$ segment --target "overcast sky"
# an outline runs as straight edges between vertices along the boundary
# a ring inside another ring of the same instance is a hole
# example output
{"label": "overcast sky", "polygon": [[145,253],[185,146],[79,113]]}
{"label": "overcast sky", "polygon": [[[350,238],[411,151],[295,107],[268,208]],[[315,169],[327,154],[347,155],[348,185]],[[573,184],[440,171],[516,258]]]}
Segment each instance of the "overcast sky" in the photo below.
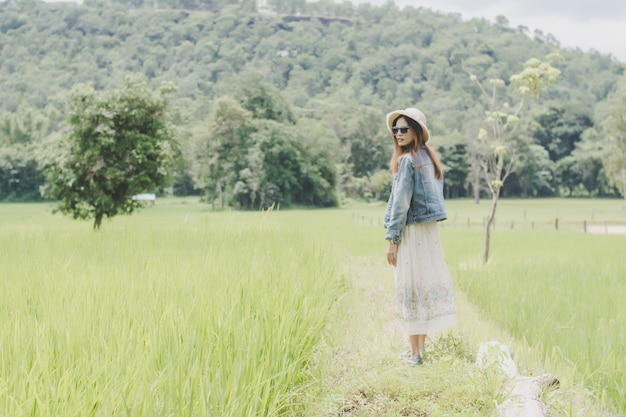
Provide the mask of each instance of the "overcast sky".
{"label": "overcast sky", "polygon": [[[407,5],[429,8],[436,11],[460,13],[465,20],[475,17],[484,17],[493,22],[498,15],[506,16],[512,28],[521,25],[528,27],[532,33],[536,28],[546,34],[551,33],[560,43],[562,47],[577,47],[586,52],[593,49],[606,54],[611,54],[620,61],[626,63],[626,0],[475,0],[393,0],[400,7]],[[352,0],[353,4],[363,3],[384,4],[387,0]]]}

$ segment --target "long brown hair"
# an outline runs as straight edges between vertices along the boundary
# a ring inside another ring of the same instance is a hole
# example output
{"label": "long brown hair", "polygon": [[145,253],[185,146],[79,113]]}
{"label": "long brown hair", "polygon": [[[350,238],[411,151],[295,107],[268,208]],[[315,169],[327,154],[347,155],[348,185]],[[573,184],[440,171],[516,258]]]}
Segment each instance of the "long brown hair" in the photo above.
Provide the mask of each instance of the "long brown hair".
{"label": "long brown hair", "polygon": [[398,170],[399,160],[402,155],[410,153],[413,161],[415,161],[413,154],[423,145],[434,165],[435,177],[437,179],[442,179],[442,168],[440,160],[433,149],[424,142],[423,130],[419,124],[411,118],[400,115],[393,121],[393,125],[395,128],[398,119],[403,118],[408,124],[412,132],[415,132],[416,140],[409,145],[402,147],[399,145],[394,135],[392,134],[394,149],[390,163],[390,166],[392,174],[396,174]]}

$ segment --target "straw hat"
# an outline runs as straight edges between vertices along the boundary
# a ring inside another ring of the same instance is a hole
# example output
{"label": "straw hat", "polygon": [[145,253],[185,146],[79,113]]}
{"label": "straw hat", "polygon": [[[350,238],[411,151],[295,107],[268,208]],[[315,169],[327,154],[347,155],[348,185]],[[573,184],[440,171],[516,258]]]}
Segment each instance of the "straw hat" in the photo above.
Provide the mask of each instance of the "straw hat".
{"label": "straw hat", "polygon": [[386,117],[388,130],[392,133],[393,122],[400,116],[408,117],[413,120],[419,124],[423,130],[423,135],[424,143],[428,141],[430,137],[429,131],[426,124],[426,117],[419,109],[415,108],[407,108],[403,110],[399,110],[388,113]]}

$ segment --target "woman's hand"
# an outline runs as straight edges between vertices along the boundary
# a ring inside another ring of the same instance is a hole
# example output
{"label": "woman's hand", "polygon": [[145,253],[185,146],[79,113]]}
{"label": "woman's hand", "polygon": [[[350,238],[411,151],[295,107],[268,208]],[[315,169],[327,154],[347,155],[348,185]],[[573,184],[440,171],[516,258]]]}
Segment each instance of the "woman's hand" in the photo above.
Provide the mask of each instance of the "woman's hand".
{"label": "woman's hand", "polygon": [[389,264],[395,267],[397,262],[397,260],[398,244],[394,244],[390,242],[387,251],[387,259]]}

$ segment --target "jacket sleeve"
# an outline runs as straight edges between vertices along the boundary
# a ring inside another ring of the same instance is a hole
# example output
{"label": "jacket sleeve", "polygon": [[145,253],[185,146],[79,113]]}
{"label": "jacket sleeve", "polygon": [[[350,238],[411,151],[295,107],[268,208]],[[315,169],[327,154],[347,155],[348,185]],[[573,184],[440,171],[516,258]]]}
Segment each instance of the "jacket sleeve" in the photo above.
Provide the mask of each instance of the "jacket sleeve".
{"label": "jacket sleeve", "polygon": [[385,238],[393,243],[400,243],[402,237],[402,233],[406,223],[408,211],[410,206],[413,194],[415,177],[414,172],[414,168],[410,156],[405,156],[400,159],[399,164],[398,171],[395,178],[392,193],[392,197],[390,197],[391,205],[388,210],[389,214],[389,219],[387,223],[387,230]]}

